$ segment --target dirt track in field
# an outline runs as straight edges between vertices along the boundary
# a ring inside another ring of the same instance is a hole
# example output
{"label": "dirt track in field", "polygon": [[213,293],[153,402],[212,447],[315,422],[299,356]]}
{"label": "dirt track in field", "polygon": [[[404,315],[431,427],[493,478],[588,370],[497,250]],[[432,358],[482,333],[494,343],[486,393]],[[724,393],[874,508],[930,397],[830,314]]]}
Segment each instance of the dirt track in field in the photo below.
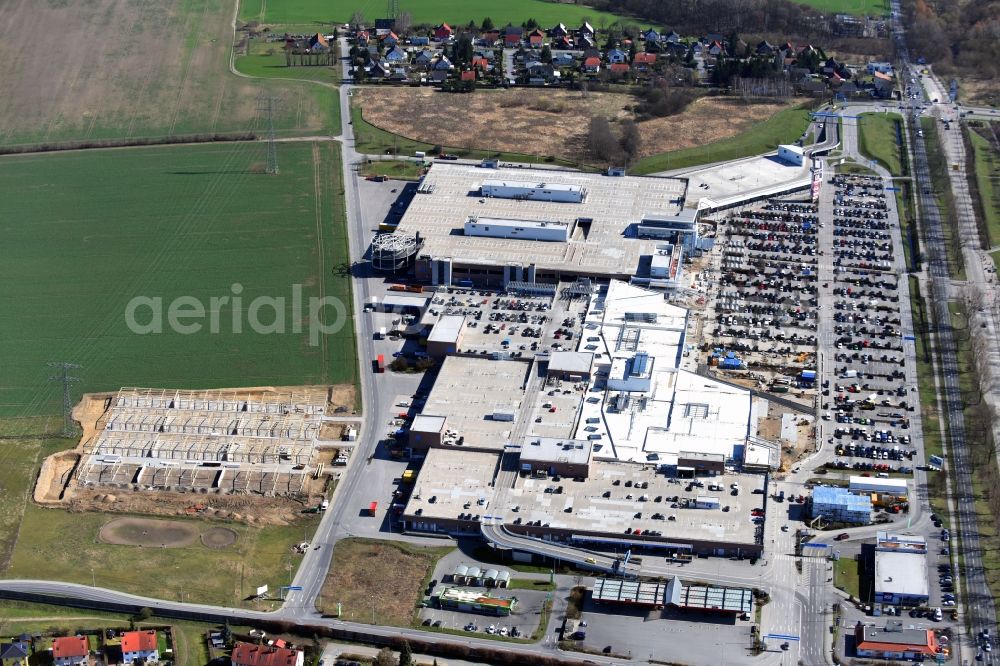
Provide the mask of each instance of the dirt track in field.
{"label": "dirt track in field", "polygon": [[[426,88],[369,87],[355,92],[363,105],[363,115],[367,121],[386,130],[429,143],[467,149],[473,148],[554,156],[574,161],[590,161],[587,144],[588,125],[593,116],[602,116],[618,121],[632,117],[631,107],[637,100],[629,94],[527,89],[500,91],[485,91],[465,95],[442,93]],[[739,134],[752,124],[762,121],[791,104],[757,104],[747,107],[737,101],[704,96],[678,115],[640,122],[643,138],[641,156],[693,147]]]}

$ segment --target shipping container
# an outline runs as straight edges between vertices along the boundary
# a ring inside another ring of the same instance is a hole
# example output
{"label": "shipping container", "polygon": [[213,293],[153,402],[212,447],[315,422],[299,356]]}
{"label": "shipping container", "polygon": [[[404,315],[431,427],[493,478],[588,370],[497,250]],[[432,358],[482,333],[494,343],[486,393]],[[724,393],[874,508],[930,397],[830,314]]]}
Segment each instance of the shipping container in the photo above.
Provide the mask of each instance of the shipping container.
{"label": "shipping container", "polygon": [[376,373],[385,373],[385,366],[384,355],[379,354],[376,360]]}
{"label": "shipping container", "polygon": [[374,517],[376,514],[378,503],[377,501],[372,501],[369,506],[368,508],[368,512],[370,516]]}

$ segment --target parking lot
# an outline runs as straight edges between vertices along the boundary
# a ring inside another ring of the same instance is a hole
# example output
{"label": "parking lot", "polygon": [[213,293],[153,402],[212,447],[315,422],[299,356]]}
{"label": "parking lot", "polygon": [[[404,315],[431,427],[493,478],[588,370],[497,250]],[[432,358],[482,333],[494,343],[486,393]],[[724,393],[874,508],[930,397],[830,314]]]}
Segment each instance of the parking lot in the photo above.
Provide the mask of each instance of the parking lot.
{"label": "parking lot", "polygon": [[716,654],[711,663],[734,663],[746,654],[751,645],[750,621],[738,620],[730,616],[672,609],[654,610],[595,604],[588,596],[584,605],[583,620],[587,623],[584,640],[573,642],[584,648],[643,660],[669,654],[671,660],[683,663],[705,663],[705,654]]}
{"label": "parking lot", "polygon": [[[719,223],[721,241],[718,246],[719,291],[710,301],[704,331],[703,351],[717,348],[734,354],[743,361],[760,388],[767,387],[778,392],[787,392],[791,387],[812,388],[798,385],[802,370],[816,369],[817,292],[816,283],[818,215],[815,205],[809,202],[776,199],[731,215]],[[806,389],[801,395],[808,398],[812,393]]]}
{"label": "parking lot", "polygon": [[823,419],[832,423],[830,442],[835,446],[836,457],[831,466],[868,473],[911,473],[917,457],[910,415],[917,409],[916,387],[906,381],[907,358],[904,349],[901,306],[908,307],[908,299],[901,296],[899,268],[903,260],[894,250],[893,227],[888,218],[886,196],[881,179],[856,175],[837,175],[831,180],[833,225],[833,281],[825,284],[832,302],[832,326],[825,373],[822,385]]}

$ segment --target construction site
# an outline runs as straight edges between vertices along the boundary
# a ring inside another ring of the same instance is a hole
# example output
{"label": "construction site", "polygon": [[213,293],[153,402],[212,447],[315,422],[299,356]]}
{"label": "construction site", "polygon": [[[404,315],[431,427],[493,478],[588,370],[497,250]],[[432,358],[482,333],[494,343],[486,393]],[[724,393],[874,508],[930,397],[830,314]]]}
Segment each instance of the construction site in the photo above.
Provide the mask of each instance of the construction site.
{"label": "construction site", "polygon": [[[342,442],[348,431],[358,426],[347,417],[327,416],[354,399],[339,387],[317,387],[230,389],[203,391],[126,388],[112,394],[86,394],[73,413],[84,433],[77,448],[53,455],[44,462],[35,491],[35,500],[43,504],[125,511],[142,510],[157,514],[194,513],[213,515],[221,510],[228,516],[240,509],[249,514],[278,511],[288,503],[285,519],[321,501],[329,484],[332,460],[346,452]],[[212,502],[192,502],[191,494],[214,495]],[[153,493],[155,502],[142,502]],[[223,501],[227,496],[241,501]]]}

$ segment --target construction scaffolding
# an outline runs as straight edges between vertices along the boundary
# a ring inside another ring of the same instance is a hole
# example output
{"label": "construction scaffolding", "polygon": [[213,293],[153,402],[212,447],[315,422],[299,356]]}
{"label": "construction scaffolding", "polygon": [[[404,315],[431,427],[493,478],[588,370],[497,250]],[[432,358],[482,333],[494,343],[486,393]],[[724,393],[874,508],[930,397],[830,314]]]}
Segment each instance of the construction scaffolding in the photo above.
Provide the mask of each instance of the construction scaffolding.
{"label": "construction scaffolding", "polygon": [[113,398],[110,407],[154,408],[188,410],[240,412],[278,414],[299,414],[320,415],[325,413],[326,397],[325,390],[300,391],[246,390],[211,390],[201,391],[124,387]]}
{"label": "construction scaffolding", "polygon": [[97,434],[83,445],[83,456],[76,475],[79,484],[178,491],[293,495],[302,492],[312,471],[310,467],[328,399],[324,390],[296,392],[263,390],[199,391],[124,388],[108,401],[108,408],[97,421]]}

